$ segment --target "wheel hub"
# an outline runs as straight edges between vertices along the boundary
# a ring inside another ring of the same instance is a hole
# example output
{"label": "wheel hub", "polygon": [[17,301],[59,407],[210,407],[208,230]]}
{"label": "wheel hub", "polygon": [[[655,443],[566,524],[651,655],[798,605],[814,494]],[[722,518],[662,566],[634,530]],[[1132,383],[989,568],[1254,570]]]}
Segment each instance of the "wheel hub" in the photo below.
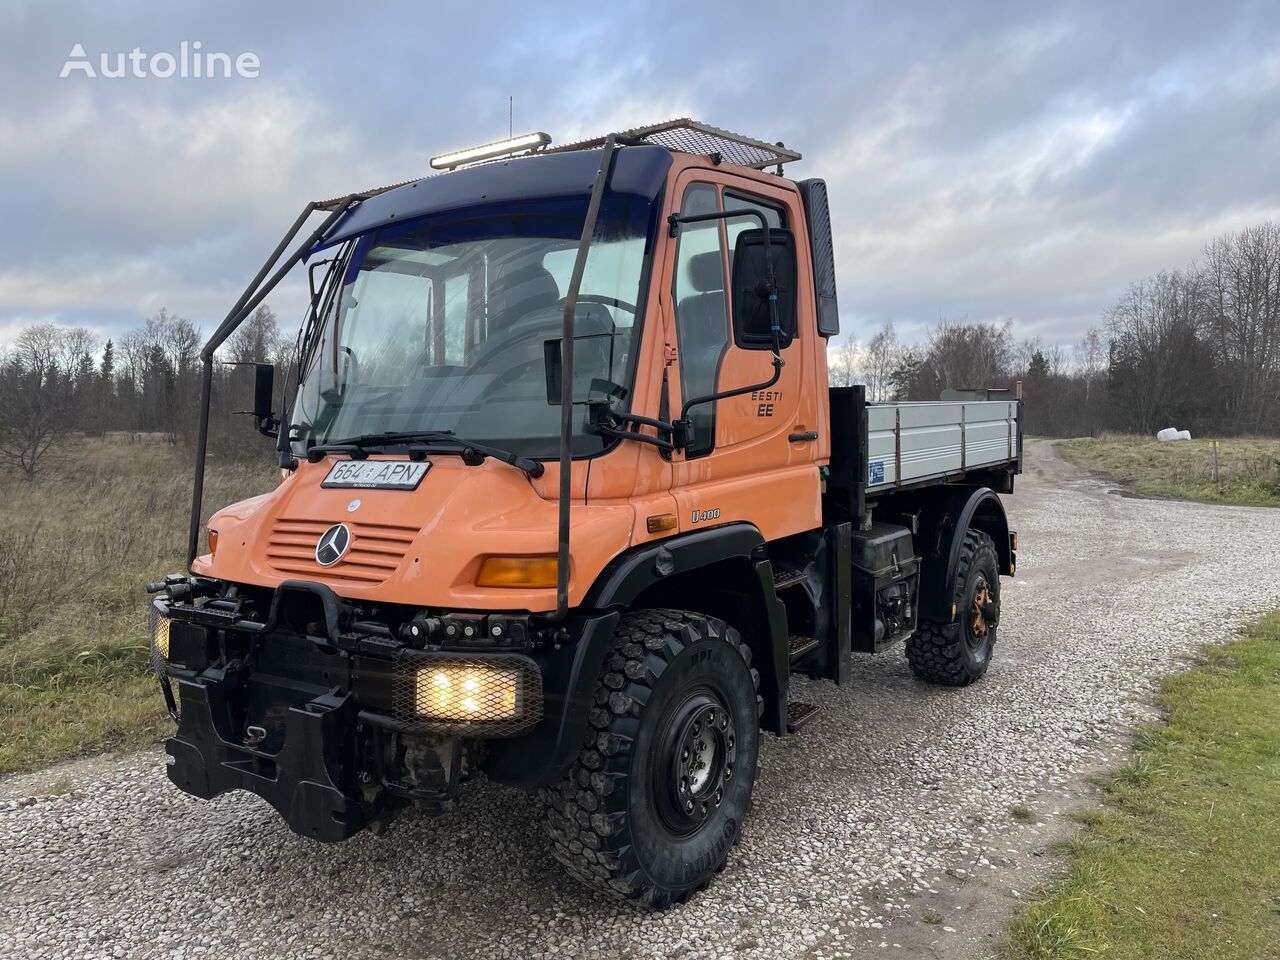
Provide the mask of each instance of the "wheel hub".
{"label": "wheel hub", "polygon": [[985,578],[980,576],[976,579],[969,611],[969,618],[970,634],[975,641],[980,642],[985,640],[991,628],[995,625],[996,619],[994,599],[989,584]]}
{"label": "wheel hub", "polygon": [[731,715],[717,695],[710,691],[700,691],[689,698],[674,712],[671,722],[667,725],[663,742],[667,757],[656,780],[658,807],[663,819],[674,832],[683,835],[696,832],[721,803],[725,787],[733,776],[736,756],[736,729]]}

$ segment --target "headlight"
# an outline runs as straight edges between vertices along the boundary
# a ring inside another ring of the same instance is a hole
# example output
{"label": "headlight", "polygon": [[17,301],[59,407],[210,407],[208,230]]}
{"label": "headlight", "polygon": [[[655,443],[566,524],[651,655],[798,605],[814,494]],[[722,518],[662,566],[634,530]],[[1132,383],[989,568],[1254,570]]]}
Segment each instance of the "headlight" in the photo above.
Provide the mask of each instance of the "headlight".
{"label": "headlight", "polygon": [[520,706],[520,671],[476,663],[472,664],[449,664],[420,668],[416,675],[415,706],[417,714],[426,719],[453,722],[501,723],[517,719]]}

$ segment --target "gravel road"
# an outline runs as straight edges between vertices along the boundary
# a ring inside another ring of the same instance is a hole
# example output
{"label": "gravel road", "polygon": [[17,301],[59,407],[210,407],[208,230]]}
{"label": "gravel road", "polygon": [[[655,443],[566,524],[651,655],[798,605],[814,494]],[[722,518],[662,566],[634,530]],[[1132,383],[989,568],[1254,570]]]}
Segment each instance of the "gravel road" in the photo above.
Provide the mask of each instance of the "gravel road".
{"label": "gravel road", "polygon": [[593,896],[562,874],[549,855],[532,798],[482,782],[466,786],[457,812],[435,819],[402,819],[381,839],[365,835],[331,848],[294,837],[260,799],[240,794],[202,805],[169,787],[159,749],[98,765],[62,796],[23,796],[21,779],[1,783],[0,836],[0,957],[482,957],[486,958],[811,957],[886,955],[970,956],[958,933],[930,926],[930,947],[915,949],[897,934],[948,881],[985,868],[1019,828],[1006,812],[1011,803],[1033,800],[1078,777],[1082,766],[1146,712],[1151,677],[1173,670],[1204,641],[1221,639],[1262,610],[1280,603],[1280,512],[1134,499],[1065,465],[1045,443],[1029,447],[1028,471],[1007,506],[1021,539],[1019,578],[1006,582],[1000,643],[988,678],[967,690],[935,689],[914,682],[901,655],[858,659],[858,678],[846,688],[796,681],[796,695],[825,709],[799,736],[764,741],[755,812],[727,869],[709,891],[663,914],[648,914]]}

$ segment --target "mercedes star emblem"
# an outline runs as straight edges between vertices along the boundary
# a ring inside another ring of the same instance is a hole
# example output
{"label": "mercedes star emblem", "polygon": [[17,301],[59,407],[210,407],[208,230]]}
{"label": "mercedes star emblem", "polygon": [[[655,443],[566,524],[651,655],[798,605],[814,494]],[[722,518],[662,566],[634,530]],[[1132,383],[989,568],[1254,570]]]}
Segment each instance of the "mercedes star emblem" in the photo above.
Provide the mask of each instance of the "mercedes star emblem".
{"label": "mercedes star emblem", "polygon": [[340,560],[348,550],[351,540],[351,533],[346,524],[339,523],[331,526],[322,534],[317,543],[315,550],[315,557],[318,564],[325,567],[331,566]]}

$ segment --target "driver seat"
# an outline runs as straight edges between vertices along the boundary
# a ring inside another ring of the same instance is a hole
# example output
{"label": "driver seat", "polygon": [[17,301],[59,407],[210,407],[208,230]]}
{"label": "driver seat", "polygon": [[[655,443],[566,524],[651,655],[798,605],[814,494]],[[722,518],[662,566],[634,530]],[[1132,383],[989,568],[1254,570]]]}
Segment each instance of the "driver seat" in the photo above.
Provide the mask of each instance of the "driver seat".
{"label": "driver seat", "polygon": [[491,282],[488,303],[488,324],[487,337],[504,336],[520,320],[535,311],[555,306],[560,299],[559,287],[551,273],[539,262],[518,262],[506,261],[497,265],[497,271]]}

